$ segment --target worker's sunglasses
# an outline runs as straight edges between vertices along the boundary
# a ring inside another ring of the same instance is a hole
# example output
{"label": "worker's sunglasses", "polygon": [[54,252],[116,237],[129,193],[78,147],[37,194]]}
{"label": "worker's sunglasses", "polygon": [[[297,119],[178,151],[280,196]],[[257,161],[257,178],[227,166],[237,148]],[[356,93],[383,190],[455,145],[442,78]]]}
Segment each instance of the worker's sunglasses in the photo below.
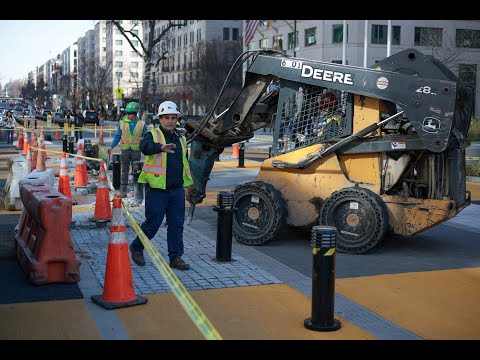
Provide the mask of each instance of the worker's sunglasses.
{"label": "worker's sunglasses", "polygon": [[129,115],[135,115],[138,113],[134,112],[129,112],[125,114]]}

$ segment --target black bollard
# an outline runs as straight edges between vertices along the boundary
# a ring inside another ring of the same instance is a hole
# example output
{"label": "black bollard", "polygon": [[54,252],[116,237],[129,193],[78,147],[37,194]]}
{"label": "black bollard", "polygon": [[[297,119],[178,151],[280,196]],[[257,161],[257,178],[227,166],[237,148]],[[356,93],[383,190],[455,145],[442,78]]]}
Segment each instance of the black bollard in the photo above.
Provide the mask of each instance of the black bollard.
{"label": "black bollard", "polygon": [[238,166],[236,167],[241,168],[245,168],[244,164],[245,150],[245,144],[246,143],[242,142],[240,143],[239,144],[239,151]]}
{"label": "black bollard", "polygon": [[63,152],[68,152],[68,135],[64,134],[63,137]]}
{"label": "black bollard", "polygon": [[268,153],[268,158],[271,158],[272,156],[272,148],[270,145]]}
{"label": "black bollard", "polygon": [[231,261],[232,245],[232,234],[233,214],[235,210],[233,207],[234,201],[234,194],[231,192],[219,192],[217,196],[217,206],[212,209],[218,212],[217,223],[216,261]]}
{"label": "black bollard", "polygon": [[74,154],[74,148],[75,140],[74,136],[70,136],[68,137],[69,145],[68,143],[69,147],[69,152],[70,154]]}
{"label": "black bollard", "polygon": [[335,227],[327,226],[316,226],[312,227],[311,242],[313,249],[312,297],[312,316],[304,321],[304,326],[308,329],[318,331],[334,331],[340,329],[341,325],[340,321],[334,319],[335,272],[336,229]]}
{"label": "black bollard", "polygon": [[139,206],[142,202],[144,197],[144,187],[143,183],[138,183],[138,179],[142,170],[143,166],[143,162],[139,161],[135,161],[132,165],[133,171],[133,181],[134,193],[133,191],[134,197],[134,204]]}
{"label": "black bollard", "polygon": [[119,154],[116,154],[112,155],[112,185],[116,190],[120,189],[121,179],[121,158]]}

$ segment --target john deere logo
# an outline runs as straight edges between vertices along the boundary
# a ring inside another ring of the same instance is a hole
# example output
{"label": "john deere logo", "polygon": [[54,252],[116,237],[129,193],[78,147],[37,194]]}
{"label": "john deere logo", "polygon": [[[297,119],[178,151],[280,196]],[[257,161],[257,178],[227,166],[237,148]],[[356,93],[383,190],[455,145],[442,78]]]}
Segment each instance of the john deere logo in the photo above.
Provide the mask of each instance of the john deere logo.
{"label": "john deere logo", "polygon": [[423,122],[422,125],[422,130],[428,133],[438,133],[438,132],[440,128],[440,120],[436,118],[432,117],[426,117]]}

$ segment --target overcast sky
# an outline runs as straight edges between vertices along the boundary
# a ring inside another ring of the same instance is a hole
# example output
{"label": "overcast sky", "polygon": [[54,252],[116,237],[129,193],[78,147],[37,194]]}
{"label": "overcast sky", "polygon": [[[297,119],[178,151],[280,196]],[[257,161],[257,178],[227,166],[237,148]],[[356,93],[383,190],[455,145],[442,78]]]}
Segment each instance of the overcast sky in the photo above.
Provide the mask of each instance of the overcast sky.
{"label": "overcast sky", "polygon": [[86,31],[94,29],[95,23],[99,20],[0,20],[0,82],[3,86],[9,81],[23,78],[27,76],[30,71],[43,64],[49,59],[55,57],[85,34]]}

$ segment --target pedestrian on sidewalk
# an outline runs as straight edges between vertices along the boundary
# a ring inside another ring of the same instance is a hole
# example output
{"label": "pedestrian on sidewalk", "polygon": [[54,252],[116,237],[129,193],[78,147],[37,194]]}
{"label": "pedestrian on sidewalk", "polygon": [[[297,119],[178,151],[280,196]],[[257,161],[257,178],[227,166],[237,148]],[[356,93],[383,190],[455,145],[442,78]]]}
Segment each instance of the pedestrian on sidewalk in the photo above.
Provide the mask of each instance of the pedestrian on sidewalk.
{"label": "pedestrian on sidewalk", "polygon": [[144,137],[148,130],[147,126],[144,121],[140,120],[137,113],[141,110],[139,104],[135,102],[130,102],[125,109],[125,115],[121,119],[108,151],[109,156],[118,143],[120,143],[121,153],[121,175],[120,198],[127,198],[127,189],[130,169],[131,167],[133,172],[133,163],[141,160],[140,142]]}
{"label": "pedestrian on sidewalk", "polygon": [[14,124],[16,121],[16,120],[11,111],[7,111],[5,119],[5,126],[7,130],[7,143],[9,144],[13,144],[14,138]]}
{"label": "pedestrian on sidewalk", "polygon": [[[140,227],[150,240],[155,236],[165,216],[168,224],[167,233],[168,256],[170,261],[170,267],[182,270],[187,270],[191,267],[181,258],[184,253],[183,234],[185,215],[185,193],[193,183],[189,167],[186,138],[176,130],[176,123],[182,115],[178,110],[176,104],[171,101],[165,101],[160,104],[157,116],[160,122],[159,128],[154,128],[148,131],[140,143],[140,150],[146,157],[138,182],[145,184],[145,220]],[[143,251],[144,247],[138,236],[130,246],[132,258],[137,265],[144,266],[145,262]]]}
{"label": "pedestrian on sidewalk", "polygon": [[75,142],[78,143],[79,139],[83,139],[83,134],[82,127],[84,126],[85,120],[83,115],[80,109],[77,109],[74,119],[75,131]]}

